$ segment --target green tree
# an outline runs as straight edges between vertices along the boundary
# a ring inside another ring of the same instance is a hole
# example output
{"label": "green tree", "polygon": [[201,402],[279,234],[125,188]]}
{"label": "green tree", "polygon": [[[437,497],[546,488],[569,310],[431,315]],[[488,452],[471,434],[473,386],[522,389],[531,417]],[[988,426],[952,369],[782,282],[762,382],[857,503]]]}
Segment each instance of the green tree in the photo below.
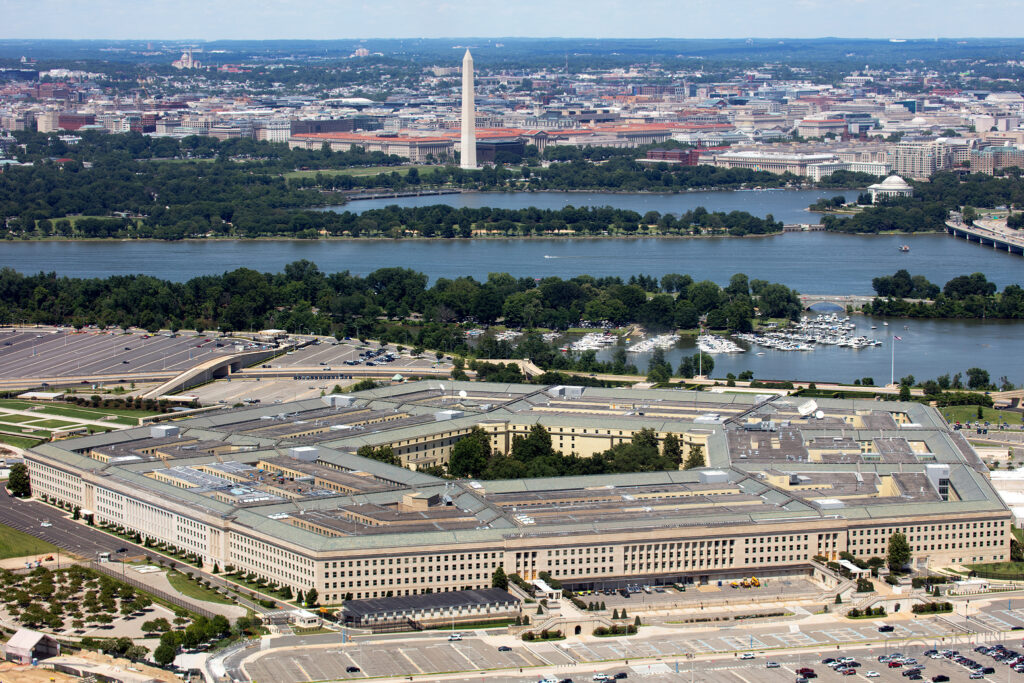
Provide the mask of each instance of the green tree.
{"label": "green tree", "polygon": [[167,666],[173,662],[176,656],[176,650],[171,646],[167,644],[160,644],[154,652],[154,659],[160,666]]}
{"label": "green tree", "polygon": [[357,451],[357,455],[370,459],[376,460],[390,465],[401,466],[400,458],[394,454],[392,447],[390,445],[386,445],[375,448],[369,445],[363,445]]}
{"label": "green tree", "polygon": [[448,472],[451,476],[463,478],[480,477],[485,470],[491,455],[490,437],[480,426],[474,426],[470,432],[453,445],[448,465]]}
{"label": "green tree", "polygon": [[898,397],[900,401],[907,401],[911,400],[911,390],[909,386],[905,384],[901,384],[899,390],[899,395]]}
{"label": "green tree", "polygon": [[11,496],[22,498],[26,498],[31,496],[31,490],[29,474],[27,466],[23,463],[17,463],[11,466],[7,486]]}
{"label": "green tree", "polygon": [[667,434],[662,443],[662,456],[666,461],[674,463],[678,467],[682,462],[682,451],[678,437],[672,433]]}
{"label": "green tree", "polygon": [[657,383],[666,382],[671,378],[672,372],[672,367],[665,359],[664,349],[659,348],[655,348],[648,365],[647,378],[648,381]]}
{"label": "green tree", "polygon": [[492,574],[491,587],[507,590],[509,581],[507,576],[502,567],[498,566]]}
{"label": "green tree", "polygon": [[890,536],[886,561],[888,566],[891,571],[900,571],[911,562],[911,551],[910,546],[905,535],[898,532]]}
{"label": "green tree", "polygon": [[698,444],[692,444],[689,449],[688,455],[683,469],[691,469],[703,467],[705,466],[705,462],[702,445]]}
{"label": "green tree", "polygon": [[305,604],[309,606],[314,607],[318,605],[318,591],[314,588],[310,588],[305,595]]}

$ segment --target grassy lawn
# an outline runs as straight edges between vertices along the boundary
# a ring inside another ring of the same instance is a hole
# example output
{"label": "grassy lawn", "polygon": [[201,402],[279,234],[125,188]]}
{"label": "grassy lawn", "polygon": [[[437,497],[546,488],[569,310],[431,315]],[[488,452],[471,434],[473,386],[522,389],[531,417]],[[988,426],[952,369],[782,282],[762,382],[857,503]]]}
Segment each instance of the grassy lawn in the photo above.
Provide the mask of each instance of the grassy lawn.
{"label": "grassy lawn", "polygon": [[116,416],[127,418],[134,418],[150,416],[158,413],[142,410],[106,408],[94,408],[87,406],[81,406],[63,403],[36,403],[7,399],[0,399],[0,408],[8,408],[18,410],[29,410],[33,408],[39,408],[35,411],[44,415],[53,415],[71,418],[78,418],[94,420],[98,420],[105,417]]}
{"label": "grassy lawn", "polygon": [[57,547],[45,541],[36,538],[10,527],[0,524],[0,559],[48,554],[58,551]]}
{"label": "grassy lawn", "polygon": [[168,580],[173,588],[184,595],[199,600],[222,604],[234,604],[231,600],[190,580],[183,574],[177,571],[169,571],[167,574]]}
{"label": "grassy lawn", "polygon": [[1020,543],[1024,543],[1024,530],[1021,529],[1015,526],[1011,526],[1011,531],[1015,539]]}
{"label": "grassy lawn", "polygon": [[39,412],[49,415],[92,420],[101,420],[108,417],[142,417],[157,414],[146,411],[131,411],[111,409],[94,409],[76,406],[47,406],[40,410]]}
{"label": "grassy lawn", "polygon": [[[28,428],[21,428],[9,427],[2,430],[11,436],[24,438],[49,439],[51,435],[51,432],[43,430],[32,430]],[[28,431],[22,431],[22,429],[28,429]]]}
{"label": "grassy lawn", "polygon": [[9,435],[0,433],[0,442],[1,442],[24,449],[30,448],[41,443],[44,439],[39,439]]}
{"label": "grassy lawn", "polygon": [[1024,562],[1016,562],[1009,561],[1005,562],[999,562],[979,564],[969,564],[964,566],[972,570],[978,571],[980,576],[985,576],[999,578],[1004,576],[1007,578],[1017,578],[1024,577]]}
{"label": "grassy lawn", "polygon": [[11,408],[17,410],[25,410],[34,407],[36,404],[24,401],[11,399],[0,399],[0,407]]}
{"label": "grassy lawn", "polygon": [[406,175],[411,168],[415,168],[419,170],[431,167],[423,165],[416,165],[412,166],[399,166],[391,167],[387,166],[369,167],[359,167],[339,169],[305,170],[288,172],[283,175],[287,179],[309,177],[314,177],[318,174],[322,174],[328,176],[339,175],[362,176],[370,176],[385,173],[397,172],[401,175]]}
{"label": "grassy lawn", "polygon": [[[959,422],[964,423],[977,421],[977,406],[952,406],[938,409],[949,423]],[[1022,417],[1021,413],[984,407],[982,421],[988,421],[994,424],[1004,422],[1013,425],[1021,424]]]}
{"label": "grassy lawn", "polygon": [[39,419],[37,416],[4,414],[0,413],[0,423],[11,424],[17,425]]}
{"label": "grassy lawn", "polygon": [[78,426],[78,423],[51,419],[36,422],[28,426],[44,429],[66,429],[66,428]]}

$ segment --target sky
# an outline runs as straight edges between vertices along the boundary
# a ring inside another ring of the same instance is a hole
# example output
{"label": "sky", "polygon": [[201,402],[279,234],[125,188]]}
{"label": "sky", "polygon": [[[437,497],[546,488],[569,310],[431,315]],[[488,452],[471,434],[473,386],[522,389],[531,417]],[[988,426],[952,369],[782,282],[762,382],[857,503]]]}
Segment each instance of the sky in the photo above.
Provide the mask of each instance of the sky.
{"label": "sky", "polygon": [[266,39],[333,39],[488,37],[689,38],[808,38],[829,36],[859,38],[1024,37],[1024,0],[317,0],[0,0],[0,39],[132,39],[167,40]]}

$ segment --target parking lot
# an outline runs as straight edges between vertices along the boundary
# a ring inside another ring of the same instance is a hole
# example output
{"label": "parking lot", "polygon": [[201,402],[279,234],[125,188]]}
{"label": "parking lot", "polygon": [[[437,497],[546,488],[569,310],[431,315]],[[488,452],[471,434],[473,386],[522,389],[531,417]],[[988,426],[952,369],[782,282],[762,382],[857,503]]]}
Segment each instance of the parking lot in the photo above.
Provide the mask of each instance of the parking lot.
{"label": "parking lot", "polygon": [[36,331],[3,330],[0,334],[0,379],[121,376],[127,373],[180,372],[218,355],[236,352],[235,341],[194,334],[174,336],[150,335],[141,332],[121,333],[42,330]]}
{"label": "parking lot", "polygon": [[[793,683],[795,667],[862,647],[862,665],[855,677],[841,676],[829,670],[817,671],[823,676],[847,681],[873,669],[881,675],[878,680],[905,681],[903,677],[877,664],[876,656],[895,651],[918,657],[928,668],[941,670],[946,664],[937,660],[934,667],[922,657],[925,650],[940,646],[959,625],[941,618],[930,618],[832,622],[799,624],[792,621],[696,630],[691,627],[684,631],[645,636],[643,632],[633,637],[573,639],[546,643],[526,643],[509,640],[512,652],[498,652],[496,639],[467,633],[461,642],[448,642],[444,634],[412,634],[385,643],[380,640],[346,644],[330,648],[273,650],[245,667],[254,680],[273,680],[285,683],[316,680],[429,674],[452,671],[484,671],[497,668],[541,666],[576,667],[582,664],[647,659],[671,662],[678,660],[689,666],[688,654],[703,658],[721,655],[713,666],[698,658],[696,668],[705,670],[704,680],[727,680],[745,683],[729,677],[728,671],[757,670],[757,683]],[[1006,618],[1024,624],[1024,611],[1007,610]],[[756,664],[737,659],[742,652],[756,653]],[[798,655],[773,655],[770,651],[796,649],[804,650]],[[959,677],[950,680],[966,680],[966,672],[958,665],[950,665]],[[877,627],[884,622],[894,627],[892,633],[880,634]],[[770,659],[780,662],[780,669],[765,669],[764,663]],[[591,671],[613,671],[598,663]],[[664,671],[665,680],[675,680],[673,671]],[[358,666],[360,672],[345,672],[348,666]]]}
{"label": "parking lot", "polygon": [[201,404],[208,405],[223,403],[230,406],[245,401],[258,401],[263,404],[307,399],[317,397],[323,392],[330,393],[335,385],[345,387],[359,381],[359,379],[303,380],[245,377],[234,376],[229,380],[224,379],[185,391],[185,395],[196,397]]}
{"label": "parking lot", "polygon": [[[287,353],[269,363],[272,368],[330,369],[334,371],[356,366],[367,367],[368,362],[377,362],[381,368],[390,365],[411,369],[419,368],[428,369],[438,365],[435,354],[426,354],[419,358],[412,358],[407,348],[399,353],[397,345],[361,344],[358,340],[340,341],[323,338],[317,343]],[[365,352],[383,350],[384,353],[371,359],[360,355]],[[381,362],[388,353],[397,359],[386,364]],[[450,362],[444,364],[450,367]]]}
{"label": "parking lot", "polygon": [[[247,665],[246,670],[251,680],[280,682],[325,680],[404,675],[466,670],[481,670],[501,668],[526,668],[554,664],[569,664],[573,660],[556,650],[553,643],[516,647],[510,652],[502,652],[476,638],[468,637],[459,642],[448,642],[446,633],[436,632],[430,634],[385,642],[359,642],[343,645],[336,647],[284,651],[279,654],[273,652]],[[346,672],[349,666],[359,667],[360,672]]]}
{"label": "parking lot", "polygon": [[729,582],[701,586],[690,584],[683,593],[671,586],[651,587],[649,592],[642,589],[629,592],[627,597],[617,590],[605,591],[595,591],[589,594],[582,593],[577,596],[584,602],[604,602],[607,610],[624,608],[628,611],[643,611],[689,607],[702,603],[718,606],[754,605],[818,595],[821,588],[806,578],[799,577],[761,578],[759,587],[732,587]]}
{"label": "parking lot", "polygon": [[[640,647],[626,645],[627,639],[609,639],[622,642],[586,646],[549,643],[514,647],[512,652],[502,652],[470,637],[454,644],[439,636],[381,643],[350,644],[329,648],[295,650],[277,657],[272,652],[245,667],[252,680],[303,681],[417,675],[461,670],[482,672],[499,668],[524,668],[523,674],[487,677],[486,681],[507,682],[537,681],[545,676],[530,674],[526,668],[544,666],[548,676],[554,667],[556,679],[571,677],[578,681],[590,680],[594,674],[626,672],[628,676],[653,681],[719,681],[731,683],[794,683],[799,668],[813,668],[817,677],[811,681],[905,683],[910,679],[902,674],[908,667],[891,668],[877,660],[878,656],[898,652],[907,657],[914,657],[923,665],[922,680],[930,682],[933,676],[944,675],[951,681],[968,681],[968,669],[946,658],[930,659],[923,654],[936,646],[932,640],[904,642],[891,646],[810,648],[790,654],[757,653],[752,660],[742,660],[736,652],[718,657],[687,657],[679,641],[652,641]],[[965,641],[957,648],[983,665],[995,667],[996,671],[980,680],[1000,681],[1020,676],[1005,665],[996,663],[989,657],[970,652],[972,646]],[[852,676],[843,675],[822,663],[825,657],[853,656],[859,665]],[[481,681],[479,673],[451,680]],[[1006,640],[1007,646],[1020,648],[1020,641]],[[643,658],[648,661],[629,663],[629,658]],[[347,672],[347,667],[358,667],[360,672]],[[768,661],[779,665],[769,669]],[[619,663],[606,661],[618,657]],[[578,660],[580,654],[589,659]]]}

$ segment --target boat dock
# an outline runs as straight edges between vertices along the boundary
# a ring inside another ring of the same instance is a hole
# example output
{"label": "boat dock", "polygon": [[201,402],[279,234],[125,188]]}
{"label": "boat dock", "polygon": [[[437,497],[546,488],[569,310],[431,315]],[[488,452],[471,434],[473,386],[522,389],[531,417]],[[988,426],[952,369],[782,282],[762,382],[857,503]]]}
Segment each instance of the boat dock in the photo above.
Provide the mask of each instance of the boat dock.
{"label": "boat dock", "polygon": [[950,235],[970,241],[999,250],[1004,250],[1013,254],[1024,255],[1024,235],[1019,231],[1007,228],[1005,220],[976,220],[973,225],[968,225],[958,220],[946,221],[946,232]]}

